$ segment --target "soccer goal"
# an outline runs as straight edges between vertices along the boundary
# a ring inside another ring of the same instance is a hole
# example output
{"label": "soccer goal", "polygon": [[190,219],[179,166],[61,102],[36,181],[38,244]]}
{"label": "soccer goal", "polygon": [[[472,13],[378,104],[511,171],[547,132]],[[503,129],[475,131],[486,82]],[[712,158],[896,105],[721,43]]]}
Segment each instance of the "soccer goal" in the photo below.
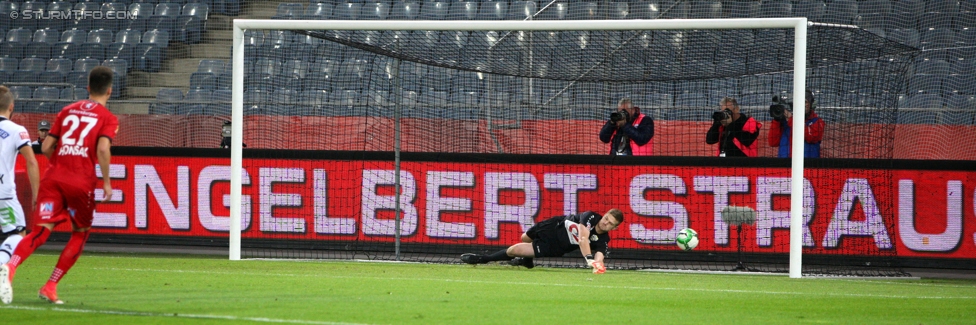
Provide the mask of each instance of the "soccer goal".
{"label": "soccer goal", "polygon": [[[792,137],[792,159],[778,159],[763,130],[759,138],[761,158],[717,158],[715,146],[705,144],[705,134],[722,97],[735,98],[743,112],[768,127],[771,97],[796,98],[798,112],[807,89],[816,94],[816,111],[827,123],[822,145],[824,158],[891,158],[893,114],[913,50],[852,26],[812,24],[803,18],[554,21],[382,21],[234,20],[233,56],[230,224],[230,258],[356,258],[456,262],[457,253],[487,251],[517,243],[522,230],[550,216],[620,207],[627,216],[626,225],[614,233],[610,268],[752,269],[788,273],[791,278],[846,258],[838,267],[847,271],[891,258],[892,206],[879,206],[872,199],[872,182],[885,179],[885,171],[827,162],[805,167],[803,137]],[[628,98],[655,122],[654,157],[613,157],[596,135],[621,98]],[[673,242],[682,228],[695,228],[702,243],[691,252],[679,251]],[[745,224],[723,220],[730,207],[746,207],[755,221]],[[244,142],[262,148],[285,149],[245,157]],[[795,113],[791,134],[804,134],[804,116]],[[249,194],[260,196],[259,211],[250,211]],[[279,141],[287,133],[293,141]]]}

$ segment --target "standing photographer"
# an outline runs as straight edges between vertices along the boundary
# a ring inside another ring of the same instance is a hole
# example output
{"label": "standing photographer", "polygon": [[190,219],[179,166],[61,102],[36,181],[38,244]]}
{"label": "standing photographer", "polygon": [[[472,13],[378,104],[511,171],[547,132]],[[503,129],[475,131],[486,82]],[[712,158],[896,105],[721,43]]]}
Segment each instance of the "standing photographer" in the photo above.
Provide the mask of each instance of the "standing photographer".
{"label": "standing photographer", "polygon": [[735,98],[725,97],[720,102],[721,110],[712,114],[713,124],[706,134],[706,144],[720,143],[717,151],[718,157],[757,157],[758,151],[756,140],[760,132],[762,124],[745,114],[740,113],[740,109]]}
{"label": "standing photographer", "polygon": [[641,113],[639,107],[633,105],[629,98],[624,98],[619,101],[618,110],[611,113],[610,118],[602,128],[599,135],[600,139],[603,143],[610,143],[610,155],[619,155],[648,156],[652,154],[652,138],[654,135],[654,124],[652,118]]}
{"label": "standing photographer", "polygon": [[[771,129],[768,136],[769,145],[773,147],[779,147],[778,153],[778,157],[783,158],[791,157],[791,150],[792,114],[787,103],[780,102],[778,98],[774,97],[774,104],[770,106],[770,114],[773,119]],[[825,123],[814,111],[815,107],[815,100],[811,91],[806,90],[805,95],[805,114],[804,157],[809,158],[819,158]]]}

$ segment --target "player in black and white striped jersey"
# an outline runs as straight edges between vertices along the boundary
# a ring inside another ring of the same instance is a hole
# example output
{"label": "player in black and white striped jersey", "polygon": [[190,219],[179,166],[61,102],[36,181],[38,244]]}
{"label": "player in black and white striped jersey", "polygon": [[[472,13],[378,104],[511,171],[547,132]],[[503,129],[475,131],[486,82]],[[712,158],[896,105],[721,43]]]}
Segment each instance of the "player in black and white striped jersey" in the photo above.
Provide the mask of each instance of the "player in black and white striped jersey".
{"label": "player in black and white striped jersey", "polygon": [[603,261],[607,254],[610,239],[609,232],[619,226],[624,220],[622,212],[618,209],[612,209],[602,216],[596,213],[589,211],[567,216],[558,216],[543,221],[529,228],[521,237],[522,242],[489,255],[481,255],[468,253],[461,256],[462,262],[470,264],[481,264],[497,261],[509,260],[511,265],[520,265],[529,268],[534,267],[533,257],[560,257],[577,249],[581,252],[588,266],[592,267],[594,273],[602,273],[606,270]]}
{"label": "player in black and white striped jersey", "polygon": [[36,204],[39,182],[39,174],[38,165],[31,144],[31,138],[26,128],[10,120],[14,107],[14,97],[7,87],[0,86],[0,230],[4,239],[0,247],[0,266],[8,261],[26,232],[26,221],[22,207],[17,196],[15,181],[15,170],[16,158],[18,153],[24,156],[32,192],[31,205]]}

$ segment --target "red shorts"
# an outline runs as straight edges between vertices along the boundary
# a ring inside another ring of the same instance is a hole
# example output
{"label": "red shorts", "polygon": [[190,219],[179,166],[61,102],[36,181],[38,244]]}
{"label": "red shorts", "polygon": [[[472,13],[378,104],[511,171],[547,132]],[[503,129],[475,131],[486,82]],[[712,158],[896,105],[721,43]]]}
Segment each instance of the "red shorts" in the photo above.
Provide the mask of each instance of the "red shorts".
{"label": "red shorts", "polygon": [[38,218],[36,219],[39,224],[48,223],[59,224],[70,219],[76,228],[86,228],[91,227],[95,205],[93,190],[82,188],[50,178],[45,178],[40,182],[36,209]]}

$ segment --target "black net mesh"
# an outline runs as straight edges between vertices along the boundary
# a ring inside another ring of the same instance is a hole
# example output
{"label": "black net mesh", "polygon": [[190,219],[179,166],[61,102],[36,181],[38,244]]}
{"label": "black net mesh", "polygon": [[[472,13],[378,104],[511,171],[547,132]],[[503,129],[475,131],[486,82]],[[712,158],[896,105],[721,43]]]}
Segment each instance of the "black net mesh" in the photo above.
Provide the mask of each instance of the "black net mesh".
{"label": "black net mesh", "polygon": [[[622,160],[597,163],[611,185],[586,184],[586,177],[572,179],[599,195],[579,194],[578,206],[557,206],[565,187],[547,175],[574,171],[580,162],[563,155],[605,155],[610,150],[596,135],[621,98],[629,98],[655,123],[654,156],[716,156],[716,147],[703,141],[722,97],[736,98],[743,113],[769,126],[772,96],[792,97],[793,30],[571,31],[246,31],[245,52],[245,143],[251,148],[353,151],[364,157],[374,151],[413,153],[401,165],[402,243],[395,243],[394,157],[341,159],[324,154],[321,160],[288,159],[285,153],[268,157],[286,160],[273,191],[288,192],[288,182],[312,182],[328,193],[353,193],[354,197],[315,198],[315,219],[295,214],[294,218],[315,221],[316,232],[307,232],[305,223],[285,218],[262,218],[260,228],[264,231],[294,233],[244,241],[245,256],[285,258],[356,258],[456,262],[462,252],[490,253],[516,242],[527,226],[557,214],[630,205],[631,226],[615,234],[609,267],[787,271],[788,233],[781,215],[788,205],[788,161],[770,160],[733,168],[713,161],[720,177],[697,176],[695,167]],[[906,73],[919,50],[857,28],[817,24],[809,29],[807,85],[816,99],[816,111],[826,123],[822,157],[891,159],[895,145],[893,136],[898,96],[907,88]],[[805,177],[814,185],[843,189],[838,194],[862,193],[833,202],[816,202],[818,216],[838,222],[820,222],[810,226],[815,238],[807,242],[806,273],[900,274],[889,265],[894,251],[879,233],[893,233],[891,213],[891,207],[864,202],[863,191],[882,184],[861,185],[856,179],[890,179],[884,170],[810,169]],[[696,229],[710,248],[681,253],[671,244],[682,220],[677,211],[660,211],[659,199],[673,199],[687,208],[683,223]],[[737,227],[721,221],[721,206],[762,206],[758,223]],[[533,174],[492,173],[525,155]],[[540,259],[540,265],[578,266],[578,258]],[[283,195],[275,214],[303,211]],[[775,157],[777,148],[765,145],[768,131],[762,130],[760,156]],[[714,201],[698,202],[679,195],[690,192],[714,194]],[[427,154],[502,154],[433,159]],[[677,177],[648,177],[635,181],[634,170]],[[316,172],[285,176],[289,167]],[[294,141],[282,141],[280,129],[295,135]],[[758,177],[735,177],[736,173],[763,175]],[[540,155],[562,155],[550,162]],[[330,221],[324,215],[344,216]]]}

